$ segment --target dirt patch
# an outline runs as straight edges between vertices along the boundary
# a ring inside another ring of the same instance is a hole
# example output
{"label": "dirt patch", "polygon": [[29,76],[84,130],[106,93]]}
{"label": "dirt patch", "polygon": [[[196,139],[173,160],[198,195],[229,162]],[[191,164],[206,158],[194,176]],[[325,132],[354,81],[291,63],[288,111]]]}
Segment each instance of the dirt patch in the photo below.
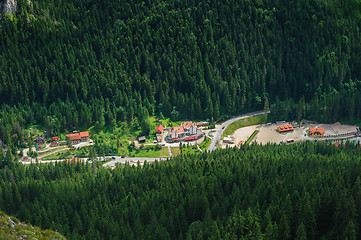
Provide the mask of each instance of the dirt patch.
{"label": "dirt patch", "polygon": [[236,130],[232,135],[234,139],[234,143],[237,144],[241,141],[246,142],[246,141],[252,134],[257,128],[258,130],[259,125],[255,125],[257,126],[252,126],[241,128]]}
{"label": "dirt patch", "polygon": [[306,137],[307,139],[307,136],[305,136],[306,132],[306,128],[297,128],[293,131],[292,132],[284,133],[281,134],[277,132],[277,127],[281,125],[278,124],[274,124],[270,125],[264,125],[260,127],[260,131],[257,135],[254,140],[255,142],[263,144],[270,143],[278,143],[285,142],[288,140],[292,139],[296,141],[305,140]]}
{"label": "dirt patch", "polygon": [[324,140],[321,138],[316,138],[307,136],[307,130],[311,127],[321,127],[325,129],[325,136],[341,135],[347,133],[352,132],[356,132],[357,130],[356,126],[335,124],[305,124],[300,128],[295,128],[295,130],[291,132],[281,134],[277,132],[277,127],[283,124],[265,124],[261,125],[258,125],[246,127],[241,128],[236,130],[232,136],[230,136],[234,138],[234,144],[222,144],[222,148],[235,146],[241,141],[247,142],[246,141],[251,135],[255,130],[259,130],[259,132],[252,141],[261,144],[286,142],[292,139],[296,142],[308,140]]}

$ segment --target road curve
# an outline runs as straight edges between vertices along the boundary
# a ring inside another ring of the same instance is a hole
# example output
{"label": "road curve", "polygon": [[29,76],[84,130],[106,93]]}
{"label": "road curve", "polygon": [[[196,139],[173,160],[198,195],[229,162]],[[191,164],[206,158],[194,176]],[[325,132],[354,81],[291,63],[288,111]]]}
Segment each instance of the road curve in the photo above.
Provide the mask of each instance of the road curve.
{"label": "road curve", "polygon": [[263,110],[259,111],[257,111],[243,114],[232,118],[224,122],[223,124],[216,127],[216,133],[215,131],[214,136],[212,139],[211,143],[207,149],[207,151],[213,151],[217,146],[222,136],[225,129],[232,123],[236,121],[241,119],[259,115],[263,114],[266,112]]}

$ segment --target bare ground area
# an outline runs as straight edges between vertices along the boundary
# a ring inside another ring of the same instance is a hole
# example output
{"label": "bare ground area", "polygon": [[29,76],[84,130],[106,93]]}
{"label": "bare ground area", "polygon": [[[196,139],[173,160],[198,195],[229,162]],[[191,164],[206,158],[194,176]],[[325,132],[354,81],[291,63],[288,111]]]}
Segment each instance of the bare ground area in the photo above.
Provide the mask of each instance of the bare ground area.
{"label": "bare ground area", "polygon": [[256,129],[260,131],[252,141],[260,144],[273,143],[278,143],[285,142],[292,139],[296,142],[298,141],[313,140],[321,140],[321,139],[308,136],[306,131],[311,127],[321,127],[325,129],[325,136],[331,136],[340,135],[345,134],[351,132],[356,132],[357,130],[356,126],[346,125],[337,124],[310,124],[304,125],[300,128],[296,128],[293,132],[285,133],[281,134],[276,131],[278,126],[283,125],[284,124],[279,124],[259,125],[241,128],[237,130],[232,136],[234,139],[234,144],[222,144],[223,148],[227,146],[232,147],[236,145],[241,141],[246,141]]}

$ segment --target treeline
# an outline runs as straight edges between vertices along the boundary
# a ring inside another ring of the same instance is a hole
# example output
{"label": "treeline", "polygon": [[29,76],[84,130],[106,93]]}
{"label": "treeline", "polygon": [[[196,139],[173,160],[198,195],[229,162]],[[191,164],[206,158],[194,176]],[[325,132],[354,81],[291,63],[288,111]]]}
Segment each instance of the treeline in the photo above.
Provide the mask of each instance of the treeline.
{"label": "treeline", "polygon": [[28,221],[44,228],[50,228],[58,231],[70,239],[275,239],[357,239],[361,233],[361,148],[352,144],[337,148],[325,143],[306,143],[287,146],[278,145],[252,146],[244,146],[240,149],[219,150],[208,154],[184,155],[167,161],[150,164],[145,163],[143,167],[125,165],[112,169],[96,165],[77,163],[70,164],[64,163],[32,165],[12,164],[0,171],[0,208],[24,221]]}
{"label": "treeline", "polygon": [[361,92],[358,90],[361,89],[361,85],[352,85],[348,90],[344,89],[340,91],[333,90],[328,94],[319,95],[315,94],[313,98],[308,102],[306,102],[304,97],[301,97],[298,102],[291,98],[281,102],[277,96],[275,102],[275,103],[270,106],[270,121],[286,120],[290,121],[293,120],[299,121],[305,119],[321,122],[329,122],[333,123],[337,121],[342,121],[350,123],[360,122],[361,116],[361,109],[358,102],[361,97]]}
{"label": "treeline", "polygon": [[[352,95],[357,99],[360,94],[361,57],[360,34],[360,2],[355,0],[345,1],[298,0],[220,1],[216,2],[208,1],[106,1],[97,0],[59,1],[34,0],[29,3],[25,0],[17,0],[17,14],[3,16],[0,25],[0,101],[2,108],[1,118],[8,117],[5,104],[19,111],[17,122],[50,124],[59,130],[71,126],[110,123],[114,120],[132,122],[136,118],[141,119],[141,109],[146,109],[148,113],[167,116],[217,120],[220,116],[231,115],[250,109],[262,108],[266,97],[272,104],[278,96],[281,102],[292,98],[296,102],[303,98],[307,104],[316,98],[324,100],[323,107],[336,106],[330,96],[337,92],[340,100]],[[340,101],[340,109],[348,109],[355,116],[360,117],[360,110]],[[7,128],[3,121],[1,126]]]}

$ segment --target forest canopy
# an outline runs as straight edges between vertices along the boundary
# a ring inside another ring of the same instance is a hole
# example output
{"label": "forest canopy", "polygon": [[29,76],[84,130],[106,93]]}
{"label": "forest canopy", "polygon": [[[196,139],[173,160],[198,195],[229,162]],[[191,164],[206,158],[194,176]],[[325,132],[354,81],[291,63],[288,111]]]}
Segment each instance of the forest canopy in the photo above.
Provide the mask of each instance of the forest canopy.
{"label": "forest canopy", "polygon": [[51,122],[57,128],[110,124],[114,120],[131,122],[136,118],[140,119],[145,110],[151,115],[155,114],[179,116],[185,118],[212,119],[217,120],[221,116],[231,115],[251,109],[261,109],[267,97],[270,103],[289,101],[285,104],[304,103],[315,109],[311,114],[303,113],[310,118],[322,116],[317,120],[332,121],[334,117],[340,119],[359,119],[361,114],[356,101],[360,98],[361,72],[360,1],[291,0],[221,1],[119,1],[83,0],[71,1],[17,0],[17,14],[2,15],[0,22],[0,81],[1,125],[5,126],[11,112],[5,105],[17,108],[15,120],[22,124]]}
{"label": "forest canopy", "polygon": [[28,221],[43,228],[50,228],[58,231],[69,239],[271,239],[357,239],[361,230],[361,148],[352,144],[337,147],[323,143],[307,143],[287,145],[244,146],[240,149],[218,150],[208,154],[183,155],[165,162],[159,162],[138,167],[125,165],[112,169],[99,165],[95,168],[90,164],[76,163],[36,164],[28,165],[16,164],[0,170],[0,207],[23,221]]}

